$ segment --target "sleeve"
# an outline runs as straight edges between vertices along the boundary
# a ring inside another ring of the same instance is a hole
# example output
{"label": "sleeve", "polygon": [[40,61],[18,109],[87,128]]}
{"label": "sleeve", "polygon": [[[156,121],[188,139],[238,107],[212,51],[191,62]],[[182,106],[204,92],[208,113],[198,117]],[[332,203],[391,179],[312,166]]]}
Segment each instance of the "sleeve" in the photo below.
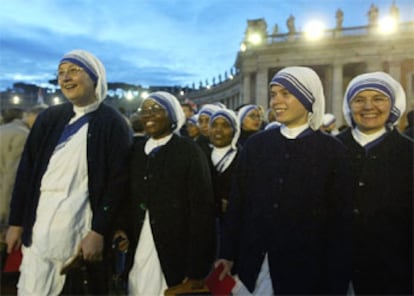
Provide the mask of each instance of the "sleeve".
{"label": "sleeve", "polygon": [[246,192],[245,187],[247,181],[248,153],[248,146],[245,146],[241,151],[235,161],[235,165],[232,178],[232,183],[227,212],[225,213],[222,225],[219,258],[223,258],[232,261],[237,261],[238,247],[240,244],[240,234],[244,224],[244,220],[245,198],[244,193]]}
{"label": "sleeve", "polygon": [[190,220],[189,218],[190,228],[189,232],[190,238],[190,244],[187,259],[187,276],[193,279],[200,279],[205,277],[211,269],[213,263],[215,252],[215,228],[214,201],[210,170],[207,160],[200,148],[191,142],[191,151],[190,159],[189,178],[187,178],[188,197],[190,202]]}
{"label": "sleeve", "polygon": [[[98,144],[94,153],[101,153],[99,158],[95,155],[89,155],[93,159],[97,159],[100,161],[94,161],[93,167],[89,174],[93,176],[92,178],[94,183],[89,186],[94,191],[90,193],[92,197],[93,207],[92,230],[104,235],[110,231],[117,208],[126,196],[128,188],[128,164],[130,153],[130,148],[132,144],[132,139],[130,131],[124,119],[119,117],[114,117],[112,121],[104,123],[106,131],[102,131],[102,142],[98,140]],[[105,145],[103,148],[98,145]]]}
{"label": "sleeve", "polygon": [[327,194],[329,202],[328,221],[328,240],[328,244],[326,256],[327,262],[327,280],[329,293],[336,294],[346,294],[349,282],[351,278],[351,262],[352,240],[352,207],[351,170],[349,157],[344,147],[338,144],[334,146],[333,151],[330,153],[333,157],[332,161],[333,165],[331,180],[327,181],[331,185]]}

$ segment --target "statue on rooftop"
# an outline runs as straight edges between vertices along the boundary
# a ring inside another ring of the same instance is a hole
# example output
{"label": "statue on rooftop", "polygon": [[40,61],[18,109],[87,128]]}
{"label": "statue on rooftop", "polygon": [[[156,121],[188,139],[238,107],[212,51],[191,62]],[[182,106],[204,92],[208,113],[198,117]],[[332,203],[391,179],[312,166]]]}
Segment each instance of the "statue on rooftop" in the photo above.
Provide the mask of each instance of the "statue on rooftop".
{"label": "statue on rooftop", "polygon": [[336,14],[336,30],[342,30],[343,24],[344,13],[343,12],[341,9],[337,9]]}
{"label": "statue on rooftop", "polygon": [[396,5],[395,0],[392,3],[391,7],[390,8],[390,15],[394,20],[399,21],[400,15],[399,9]]}
{"label": "statue on rooftop", "polygon": [[378,22],[378,12],[379,14],[378,7],[375,5],[373,4],[372,3],[368,12],[369,24],[369,26],[376,26]]}
{"label": "statue on rooftop", "polygon": [[291,14],[287,20],[287,24],[288,30],[289,35],[294,35],[296,32],[295,25],[294,21],[295,23],[295,17],[292,15]]}

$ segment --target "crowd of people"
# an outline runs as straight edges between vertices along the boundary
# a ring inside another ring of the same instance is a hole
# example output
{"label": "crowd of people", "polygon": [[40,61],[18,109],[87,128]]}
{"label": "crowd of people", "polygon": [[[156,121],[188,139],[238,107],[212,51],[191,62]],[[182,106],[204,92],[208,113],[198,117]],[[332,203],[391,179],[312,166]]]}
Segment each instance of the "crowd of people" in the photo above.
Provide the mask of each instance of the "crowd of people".
{"label": "crowd of people", "polygon": [[[269,109],[253,104],[246,104],[232,110],[221,104],[206,104],[195,110],[193,104],[179,102],[175,96],[167,92],[154,92],[144,99],[139,109],[127,119],[117,110],[103,103],[107,89],[105,68],[98,58],[85,50],[75,50],[65,54],[58,64],[58,83],[68,102],[57,106],[37,106],[28,113],[37,115],[31,120],[18,114],[0,127],[0,207],[4,253],[23,252],[16,289],[20,295],[73,295],[125,293],[131,295],[156,295],[207,292],[204,280],[216,268],[221,268],[220,277],[232,276],[236,283],[231,292],[235,295],[322,294],[339,295],[386,294],[413,294],[413,162],[414,143],[411,124],[403,134],[397,127],[406,110],[406,97],[400,83],[384,72],[364,73],[353,78],[349,83],[343,98],[343,114],[348,127],[337,129],[335,115],[326,113],[323,86],[317,73],[309,67],[294,66],[284,68],[275,74],[268,86],[270,98]],[[114,283],[114,274],[119,272],[118,282]]]}

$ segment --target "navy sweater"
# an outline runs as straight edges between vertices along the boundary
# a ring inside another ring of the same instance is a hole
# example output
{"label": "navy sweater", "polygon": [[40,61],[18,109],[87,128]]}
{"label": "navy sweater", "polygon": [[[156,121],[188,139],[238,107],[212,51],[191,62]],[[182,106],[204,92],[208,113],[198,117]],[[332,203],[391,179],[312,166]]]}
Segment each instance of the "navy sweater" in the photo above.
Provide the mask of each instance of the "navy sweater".
{"label": "navy sweater", "polygon": [[[87,140],[87,154],[89,198],[93,214],[92,223],[92,229],[103,235],[109,230],[110,223],[114,212],[126,193],[128,170],[127,166],[129,150],[132,141],[128,126],[118,112],[109,106],[101,104],[98,109],[92,112],[89,122]],[[39,199],[41,181],[58,140],[65,126],[74,114],[72,104],[67,103],[51,107],[39,115],[28,137],[17,174],[15,185],[11,202],[9,224],[16,226],[23,226],[24,232],[22,238],[23,244],[28,247],[31,243],[32,229],[36,219],[36,211]]]}

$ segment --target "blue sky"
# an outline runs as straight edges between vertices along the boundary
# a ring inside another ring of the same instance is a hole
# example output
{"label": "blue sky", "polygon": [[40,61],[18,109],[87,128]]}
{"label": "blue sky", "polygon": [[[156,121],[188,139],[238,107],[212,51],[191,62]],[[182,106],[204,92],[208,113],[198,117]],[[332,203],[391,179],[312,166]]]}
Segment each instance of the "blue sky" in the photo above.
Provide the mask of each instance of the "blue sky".
{"label": "blue sky", "polygon": [[[194,82],[197,87],[200,81],[211,81],[231,69],[235,61],[249,19],[265,18],[270,34],[274,25],[278,24],[280,34],[287,32],[286,21],[290,14],[294,15],[296,27],[298,31],[309,21],[316,18],[325,22],[328,28],[335,27],[335,13],[338,7],[344,11],[344,27],[368,24],[367,13],[372,2],[379,7],[380,18],[388,14],[392,0],[368,1],[364,0],[214,0],[62,0],[0,0],[0,91],[10,87],[15,82],[24,82],[45,86],[49,80],[54,78],[58,62],[63,54],[73,49],[85,49],[97,55],[106,66],[108,82],[124,82],[138,85],[191,86]],[[414,21],[414,0],[396,0],[402,21]]]}

